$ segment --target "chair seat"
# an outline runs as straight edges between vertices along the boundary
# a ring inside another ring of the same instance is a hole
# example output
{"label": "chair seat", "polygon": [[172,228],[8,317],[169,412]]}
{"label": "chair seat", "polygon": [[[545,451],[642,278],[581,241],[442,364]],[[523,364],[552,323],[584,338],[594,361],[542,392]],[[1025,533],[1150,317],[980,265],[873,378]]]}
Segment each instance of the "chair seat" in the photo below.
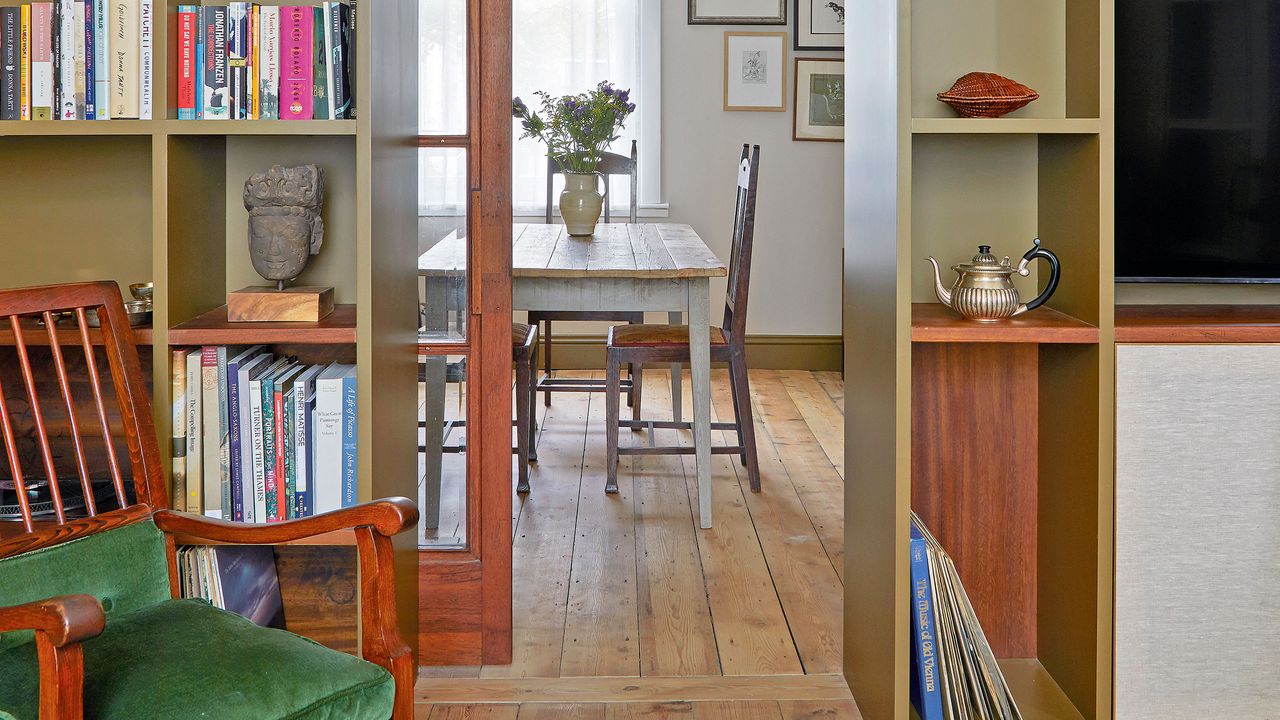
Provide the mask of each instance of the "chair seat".
{"label": "chair seat", "polygon": [[[657,347],[661,348],[681,346],[688,346],[689,342],[688,326],[677,325],[638,324],[640,325],[613,326],[609,329],[608,347]],[[710,345],[727,345],[727,339],[720,327],[710,327]]]}
{"label": "chair seat", "polygon": [[534,332],[534,326],[529,324],[517,323],[513,322],[512,329],[512,342],[513,348],[519,348],[524,346],[529,342],[531,334]]}
{"label": "chair seat", "polygon": [[[382,667],[327,648],[289,632],[258,627],[240,616],[214,608],[201,600],[170,600],[110,619],[101,635],[84,643],[85,662],[84,717],[99,720],[189,720],[213,718],[224,720],[384,720],[392,715],[394,678]],[[19,720],[37,720],[38,670],[34,641],[0,652],[0,718],[8,712]]]}

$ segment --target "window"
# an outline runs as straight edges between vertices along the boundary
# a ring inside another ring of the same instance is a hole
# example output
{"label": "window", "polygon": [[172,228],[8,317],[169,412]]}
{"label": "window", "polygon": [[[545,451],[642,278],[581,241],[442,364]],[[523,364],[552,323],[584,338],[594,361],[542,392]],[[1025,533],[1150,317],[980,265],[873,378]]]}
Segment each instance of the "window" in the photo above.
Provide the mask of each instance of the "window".
{"label": "window", "polygon": [[[545,90],[554,96],[585,91],[605,79],[630,90],[637,108],[612,151],[627,155],[632,138],[638,141],[641,208],[661,208],[660,173],[660,2],[653,0],[513,0],[513,93],[533,105],[535,90]],[[430,1],[423,5],[420,62],[421,97],[444,98],[444,102],[420,108],[420,133],[458,135],[466,132],[465,20],[463,3]],[[513,205],[516,216],[542,216],[545,212],[547,162],[545,147],[535,140],[517,140],[513,149]],[[420,214],[427,218],[462,215],[462,198],[450,193],[460,178],[447,177],[449,172],[465,173],[465,166],[451,169],[438,165],[424,166],[420,187]],[[629,203],[629,189],[620,177],[610,195],[619,211]],[[519,137],[519,127],[513,123],[513,137]]]}

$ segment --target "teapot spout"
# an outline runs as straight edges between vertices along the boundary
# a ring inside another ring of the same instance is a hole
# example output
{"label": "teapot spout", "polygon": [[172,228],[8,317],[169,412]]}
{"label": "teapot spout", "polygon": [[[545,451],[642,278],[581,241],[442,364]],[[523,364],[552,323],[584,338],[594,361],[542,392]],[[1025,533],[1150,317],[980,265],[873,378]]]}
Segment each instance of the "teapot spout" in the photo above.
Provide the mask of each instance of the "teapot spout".
{"label": "teapot spout", "polygon": [[940,269],[936,260],[931,256],[925,259],[932,265],[935,278],[935,293],[941,303],[952,308],[952,295],[950,290],[944,286],[940,276]]}

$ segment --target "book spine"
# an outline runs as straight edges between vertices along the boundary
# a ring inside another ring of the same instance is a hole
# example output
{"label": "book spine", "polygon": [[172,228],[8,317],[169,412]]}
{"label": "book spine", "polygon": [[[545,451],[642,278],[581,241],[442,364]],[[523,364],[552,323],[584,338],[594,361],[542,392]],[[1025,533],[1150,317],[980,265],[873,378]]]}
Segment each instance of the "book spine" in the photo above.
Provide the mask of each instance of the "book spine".
{"label": "book spine", "polygon": [[146,120],[151,119],[153,111],[153,33],[154,29],[153,0],[138,0],[139,10],[138,34],[139,38],[138,63],[139,67],[138,84],[138,118]]}
{"label": "book spine", "polygon": [[265,516],[262,522],[275,522],[278,514],[276,487],[278,479],[275,472],[275,441],[274,384],[269,378],[262,381],[262,401],[263,469],[265,480]]}
{"label": "book spine", "polygon": [[94,22],[94,38],[93,51],[94,105],[95,119],[101,120],[110,119],[110,92],[109,49],[110,41],[108,29],[108,0],[89,0],[93,3]]}
{"label": "book spine", "polygon": [[284,509],[285,519],[294,519],[298,517],[296,510],[296,456],[294,439],[296,431],[296,414],[295,391],[292,389],[283,395],[283,420],[280,441],[283,447],[283,457],[285,482],[284,487],[285,502]]}
{"label": "book spine", "polygon": [[187,355],[187,447],[186,460],[187,482],[187,513],[203,514],[203,485],[202,431],[201,422],[202,418],[201,353],[193,350]]}
{"label": "book spine", "polygon": [[222,519],[230,521],[234,519],[234,512],[230,466],[230,420],[229,397],[228,350],[226,346],[217,346],[217,391],[219,434],[219,478],[221,501]]}
{"label": "book spine", "polygon": [[204,6],[196,6],[196,58],[195,81],[195,116],[197,120],[204,119],[203,104],[203,96],[204,74],[206,51],[206,44],[204,36],[204,26],[205,10]]}
{"label": "book spine", "polygon": [[72,95],[75,112],[75,119],[87,119],[86,110],[86,74],[85,15],[86,5],[85,0],[72,0],[70,18],[70,22],[67,26],[69,45],[71,49],[72,71]]}
{"label": "book spine", "polygon": [[341,508],[342,416],[342,379],[325,378],[317,381],[315,412],[313,416],[315,424],[314,443],[314,466],[312,490],[313,496],[312,504],[315,515]]}
{"label": "book spine", "polygon": [[196,15],[194,6],[180,6],[178,13],[178,66],[177,89],[177,116],[179,120],[195,120],[195,97],[196,93],[195,82],[196,56]]}
{"label": "book spine", "polygon": [[259,523],[266,522],[266,507],[265,454],[261,380],[252,380],[250,385],[251,469],[253,480],[254,521]]}
{"label": "book spine", "polygon": [[328,93],[327,67],[328,63],[325,50],[326,29],[324,7],[315,7],[311,8],[313,15],[311,53],[313,68],[313,80],[312,93],[313,111],[312,118],[317,120],[330,119]]}
{"label": "book spine", "polygon": [[30,4],[31,26],[31,92],[32,118],[36,120],[52,120],[53,94],[52,28],[52,2],[38,2]]}
{"label": "book spine", "polygon": [[19,94],[20,120],[28,120],[32,119],[31,107],[31,7],[29,4],[20,6],[20,49]]}
{"label": "book spine", "polygon": [[110,112],[113,119],[136,119],[139,115],[139,33],[138,22],[140,15],[138,0],[110,0],[110,15],[108,28],[110,59]]}
{"label": "book spine", "polygon": [[85,107],[84,118],[88,120],[97,120],[95,75],[96,69],[96,0],[84,0],[83,4],[84,16],[83,30],[84,36],[84,103]]}
{"label": "book spine", "polygon": [[272,406],[273,412],[274,466],[276,479],[275,488],[276,495],[275,512],[271,519],[277,522],[286,519],[288,514],[287,479],[287,467],[285,459],[285,448],[287,441],[284,429],[284,411],[282,387],[278,384],[273,384]]}
{"label": "book spine", "polygon": [[357,380],[353,369],[350,374],[342,379],[343,405],[342,440],[342,507],[351,507],[358,503],[358,413]]}
{"label": "book spine", "polygon": [[336,2],[325,2],[323,6],[324,32],[324,41],[322,45],[324,54],[327,109],[327,117],[331,119],[338,119],[337,109],[341,104],[336,93],[341,89],[340,82],[337,76],[337,67],[334,62],[338,58],[336,51],[340,42],[340,25],[341,21]]}
{"label": "book spine", "polygon": [[202,99],[202,118],[208,120],[222,120],[229,119],[230,115],[227,54],[228,10],[226,6],[205,6],[202,34],[204,53],[202,68],[203,76]]}
{"label": "book spine", "polygon": [[305,471],[301,475],[302,481],[305,485],[301,501],[302,507],[301,513],[304,518],[314,514],[316,452],[315,419],[315,378],[310,378],[306,385],[306,396],[303,413],[305,425],[303,435]]}
{"label": "book spine", "polygon": [[239,370],[239,362],[228,362],[226,367],[229,461],[230,490],[233,522],[245,522],[245,509],[242,476],[243,468],[240,460],[242,455],[241,410],[242,389],[240,385]]}
{"label": "book spine", "polygon": [[259,53],[258,49],[260,32],[260,6],[255,3],[250,5],[248,43],[246,62],[248,67],[247,94],[249,98],[248,117],[255,120],[260,118],[260,85],[258,57]]}
{"label": "book spine", "polygon": [[307,457],[307,403],[306,399],[308,382],[300,380],[294,384],[293,437],[294,448],[293,455],[293,493],[292,517],[299,518],[306,516],[306,496],[308,488],[306,475],[308,466]]}
{"label": "book spine", "polygon": [[64,82],[63,73],[65,66],[62,55],[64,48],[62,25],[63,5],[68,0],[55,0],[52,4],[52,13],[50,25],[51,47],[51,60],[53,68],[52,97],[52,117],[56,120],[63,119],[64,113],[63,97],[64,89]]}
{"label": "book spine", "polygon": [[171,355],[172,359],[171,368],[171,448],[172,463],[171,465],[173,510],[186,511],[186,423],[187,391],[186,362],[187,350],[174,350]]}
{"label": "book spine", "polygon": [[926,540],[913,532],[909,545],[911,584],[911,625],[913,641],[911,653],[915,671],[911,679],[911,690],[912,702],[922,720],[943,720],[941,682],[937,660],[937,634],[933,609],[933,591],[928,565]]}
{"label": "book spine", "polygon": [[280,119],[305,120],[312,119],[313,110],[312,89],[312,69],[313,16],[310,6],[286,6],[281,9],[281,48],[280,52],[281,72],[279,94],[279,115]]}
{"label": "book spine", "polygon": [[20,91],[19,68],[21,11],[19,7],[0,7],[0,120],[20,120],[18,95]]}
{"label": "book spine", "polygon": [[246,119],[245,106],[245,56],[247,24],[246,11],[248,2],[233,2],[228,5],[227,50],[227,59],[230,105],[230,118],[235,119]]}
{"label": "book spine", "polygon": [[203,436],[202,440],[203,462],[202,474],[203,482],[203,508],[205,516],[222,520],[222,489],[221,485],[220,452],[221,440],[220,436],[218,370],[218,346],[204,346],[201,351],[202,424]]}
{"label": "book spine", "polygon": [[336,77],[334,83],[337,95],[335,114],[336,119],[351,119],[351,101],[350,48],[350,17],[351,9],[347,3],[335,3],[338,19],[338,31],[335,43],[335,51],[334,70]]}
{"label": "book spine", "polygon": [[280,19],[280,8],[276,6],[261,6],[260,13],[258,47],[259,89],[258,96],[259,115],[260,119],[279,119]]}
{"label": "book spine", "polygon": [[344,16],[347,21],[344,31],[344,56],[346,60],[347,84],[347,99],[348,105],[346,115],[346,119],[357,119],[357,89],[352,81],[356,76],[356,56],[354,51],[358,14],[357,10],[358,4],[357,0],[348,0],[348,10]]}

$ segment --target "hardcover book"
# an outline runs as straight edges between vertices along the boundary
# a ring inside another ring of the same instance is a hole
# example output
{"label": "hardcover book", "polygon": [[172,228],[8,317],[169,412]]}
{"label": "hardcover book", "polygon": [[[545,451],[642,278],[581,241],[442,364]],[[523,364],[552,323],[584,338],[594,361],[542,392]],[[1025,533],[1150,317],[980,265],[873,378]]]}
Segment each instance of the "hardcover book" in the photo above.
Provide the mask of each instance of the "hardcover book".
{"label": "hardcover book", "polygon": [[228,7],[228,26],[227,59],[230,94],[231,119],[247,119],[247,92],[248,70],[247,61],[249,43],[247,37],[249,26],[248,22],[250,2],[231,2]]}
{"label": "hardcover book", "polygon": [[87,75],[85,34],[86,14],[86,0],[72,0],[70,18],[70,23],[67,29],[69,36],[67,40],[71,49],[72,71],[72,97],[74,104],[74,119],[87,119],[86,106]]}
{"label": "hardcover book", "polygon": [[312,8],[313,18],[313,40],[311,48],[313,67],[313,111],[312,118],[319,120],[332,118],[329,103],[328,67],[328,56],[326,52],[326,41],[327,35],[325,17],[325,6]]}
{"label": "hardcover book", "polygon": [[231,118],[228,66],[228,6],[209,6],[203,7],[203,25],[202,32],[204,55],[202,66],[202,94],[201,109],[203,120],[223,120]]}
{"label": "hardcover book", "polygon": [[108,0],[90,0],[93,5],[94,23],[93,62],[94,92],[94,105],[95,119],[101,120],[110,119],[110,74],[109,51],[110,39],[108,29]]}
{"label": "hardcover book", "polygon": [[276,502],[277,513],[274,519],[280,521],[289,519],[289,510],[291,498],[288,489],[288,459],[292,436],[289,427],[286,423],[286,411],[285,394],[293,379],[304,367],[299,365],[292,365],[278,375],[273,382],[273,418],[275,423],[273,433],[275,448]]}
{"label": "hardcover book", "polygon": [[83,28],[84,42],[84,119],[91,120],[97,119],[95,74],[96,70],[96,23],[97,19],[95,15],[96,5],[96,0],[84,0],[83,4],[84,18]]}
{"label": "hardcover book", "polygon": [[281,9],[281,50],[280,104],[279,115],[281,119],[310,120],[313,115],[313,64],[312,47],[314,36],[314,18],[312,8],[307,6],[286,6]]}
{"label": "hardcover book", "polygon": [[36,120],[53,120],[54,73],[52,47],[52,37],[53,2],[35,2],[30,4],[31,24],[31,90],[32,118]]}
{"label": "hardcover book", "polygon": [[315,379],[325,368],[321,366],[312,366],[298,376],[293,384],[295,410],[293,414],[294,422],[294,502],[292,509],[293,517],[305,517],[310,515],[310,497],[313,443],[312,423],[310,419],[315,403]]}
{"label": "hardcover book", "polygon": [[247,95],[249,99],[248,112],[248,117],[255,120],[260,118],[260,104],[259,89],[260,85],[258,57],[259,51],[258,47],[260,40],[260,6],[256,3],[250,5],[248,41],[249,43],[246,63],[248,67],[247,90]]}
{"label": "hardcover book", "polygon": [[223,438],[220,416],[219,364],[225,365],[225,346],[204,346],[201,350],[202,423],[203,477],[203,510],[205,516],[223,520],[221,469],[221,450]]}
{"label": "hardcover book", "polygon": [[259,83],[258,102],[260,119],[279,119],[280,32],[280,6],[261,6],[259,20],[258,57]]}
{"label": "hardcover book", "polygon": [[257,345],[227,359],[226,366],[226,379],[227,391],[226,398],[229,454],[229,480],[232,520],[239,522],[246,521],[244,497],[244,484],[242,474],[242,438],[241,429],[243,417],[241,410],[245,399],[240,382],[242,368],[263,350],[265,346]]}
{"label": "hardcover book", "polygon": [[342,446],[342,507],[351,507],[357,504],[358,488],[358,404],[356,366],[349,366],[342,379],[343,405]]}
{"label": "hardcover book", "polygon": [[154,28],[153,17],[153,0],[138,0],[139,10],[138,34],[139,38],[138,115],[140,119],[151,119],[153,107],[153,32]]}
{"label": "hardcover book", "polygon": [[203,514],[203,484],[202,421],[203,415],[201,377],[201,352],[191,351],[187,357],[187,425],[186,432],[187,442],[186,465],[187,495],[186,508],[188,513]]}
{"label": "hardcover book", "polygon": [[327,52],[329,56],[328,77],[329,81],[331,117],[335,119],[347,119],[350,106],[349,93],[350,80],[347,62],[349,17],[349,5],[339,2],[326,3],[327,23]]}
{"label": "hardcover book", "polygon": [[0,7],[0,120],[20,120],[19,96],[20,88],[19,72],[21,11],[19,7]]}
{"label": "hardcover book", "polygon": [[270,402],[264,403],[268,384],[266,380],[288,362],[288,358],[278,358],[250,380],[251,423],[252,431],[252,464],[254,476],[254,483],[255,523],[265,523],[270,521],[269,498],[274,492],[274,479],[270,477],[268,465],[271,459],[273,445],[268,443],[269,408]]}
{"label": "hardcover book", "polygon": [[32,119],[31,106],[31,84],[30,80],[31,66],[31,7],[29,4],[20,6],[20,37],[19,98],[20,120],[28,120]]}
{"label": "hardcover book", "polygon": [[177,115],[179,120],[195,120],[196,104],[196,75],[197,15],[195,6],[185,5],[179,7],[177,15],[178,24]]}
{"label": "hardcover book", "polygon": [[316,403],[313,418],[315,423],[313,508],[316,515],[343,507],[343,375],[353,366],[334,364],[319,375],[316,382]]}
{"label": "hardcover book", "polygon": [[108,26],[110,61],[110,114],[113,119],[137,119],[139,115],[139,89],[138,82],[140,75],[139,46],[139,30],[138,25],[141,11],[137,0],[110,0],[110,13]]}
{"label": "hardcover book", "polygon": [[171,424],[172,428],[171,449],[172,498],[173,508],[178,511],[186,511],[186,431],[187,385],[186,368],[188,351],[179,349],[172,351],[171,374]]}
{"label": "hardcover book", "polygon": [[911,656],[914,670],[910,682],[911,702],[922,720],[945,720],[942,709],[941,684],[936,650],[938,638],[933,611],[933,595],[930,578],[926,543],[918,528],[912,523],[909,545],[912,613],[911,618],[912,643]]}
{"label": "hardcover book", "polygon": [[237,363],[236,374],[237,379],[235,403],[238,408],[236,420],[232,424],[232,444],[233,474],[240,482],[243,501],[243,522],[258,522],[255,488],[255,474],[253,449],[254,431],[252,418],[251,379],[256,378],[275,360],[270,353],[262,352]]}

